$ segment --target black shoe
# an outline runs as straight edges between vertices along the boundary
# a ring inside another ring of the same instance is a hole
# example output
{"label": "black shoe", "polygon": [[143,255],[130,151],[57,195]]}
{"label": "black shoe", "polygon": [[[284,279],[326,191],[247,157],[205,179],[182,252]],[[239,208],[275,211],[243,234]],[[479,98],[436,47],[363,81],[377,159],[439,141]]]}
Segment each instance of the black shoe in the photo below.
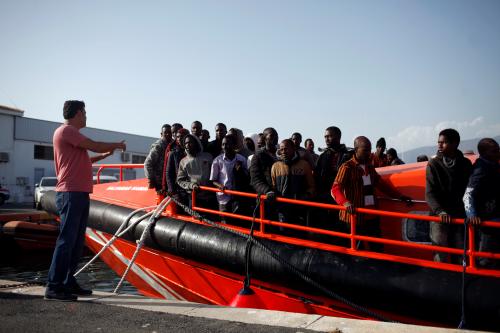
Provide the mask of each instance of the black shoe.
{"label": "black shoe", "polygon": [[54,292],[46,291],[44,299],[46,300],[50,300],[66,302],[77,301],[77,296],[66,292],[61,291],[59,292]]}
{"label": "black shoe", "polygon": [[72,295],[83,296],[88,296],[92,295],[93,291],[90,289],[84,289],[77,284],[71,287],[67,288],[66,287],[66,292],[72,294]]}

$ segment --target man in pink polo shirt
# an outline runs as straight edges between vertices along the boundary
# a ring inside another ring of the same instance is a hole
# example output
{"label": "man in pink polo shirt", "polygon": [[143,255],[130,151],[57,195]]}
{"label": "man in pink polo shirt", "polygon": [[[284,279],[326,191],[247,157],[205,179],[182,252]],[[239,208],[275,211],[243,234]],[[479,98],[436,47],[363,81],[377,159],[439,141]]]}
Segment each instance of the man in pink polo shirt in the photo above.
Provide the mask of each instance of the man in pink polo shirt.
{"label": "man in pink polo shirt", "polygon": [[[86,113],[84,101],[69,100],[64,103],[63,114],[65,121],[54,133],[53,139],[55,168],[57,177],[56,196],[56,206],[61,220],[60,231],[56,244],[48,276],[48,281],[44,298],[48,300],[71,301],[76,300],[78,295],[91,295],[92,291],[80,287],[73,276],[82,253],[85,233],[89,211],[89,195],[92,191],[93,184],[92,169],[92,164],[112,154],[115,149],[126,150],[124,141],[115,143],[97,142],[86,137],[78,131],[86,126]],[[98,156],[89,157],[87,150],[100,153]]]}

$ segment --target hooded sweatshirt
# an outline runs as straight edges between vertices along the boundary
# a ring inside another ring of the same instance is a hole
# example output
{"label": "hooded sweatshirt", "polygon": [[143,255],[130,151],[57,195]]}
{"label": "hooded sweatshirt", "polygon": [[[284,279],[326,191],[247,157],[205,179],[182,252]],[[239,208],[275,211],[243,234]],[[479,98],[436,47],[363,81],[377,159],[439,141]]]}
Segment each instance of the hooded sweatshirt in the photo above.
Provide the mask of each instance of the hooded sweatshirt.
{"label": "hooded sweatshirt", "polygon": [[[177,174],[177,182],[180,187],[186,190],[191,191],[195,185],[204,186],[210,185],[210,176],[212,160],[213,160],[211,154],[204,152],[200,141],[196,140],[199,147],[199,151],[196,155],[192,155],[186,151],[186,155],[180,162]],[[205,191],[203,193],[210,193]]]}

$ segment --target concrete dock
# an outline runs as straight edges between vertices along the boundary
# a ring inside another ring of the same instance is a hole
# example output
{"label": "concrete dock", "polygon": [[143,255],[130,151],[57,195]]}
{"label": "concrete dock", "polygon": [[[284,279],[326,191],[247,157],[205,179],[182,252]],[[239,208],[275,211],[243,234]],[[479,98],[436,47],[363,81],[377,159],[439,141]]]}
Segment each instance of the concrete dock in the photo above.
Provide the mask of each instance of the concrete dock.
{"label": "concrete dock", "polygon": [[78,302],[67,302],[47,301],[43,300],[44,286],[24,285],[18,282],[0,280],[0,332],[122,332],[162,332],[166,331],[177,332],[240,332],[244,333],[255,332],[324,332],[347,333],[369,332],[400,333],[429,333],[478,332],[465,330],[436,328],[399,324],[357,320],[276,311],[225,307],[178,301],[170,301],[147,298],[142,296],[96,292],[90,297],[79,297]]}

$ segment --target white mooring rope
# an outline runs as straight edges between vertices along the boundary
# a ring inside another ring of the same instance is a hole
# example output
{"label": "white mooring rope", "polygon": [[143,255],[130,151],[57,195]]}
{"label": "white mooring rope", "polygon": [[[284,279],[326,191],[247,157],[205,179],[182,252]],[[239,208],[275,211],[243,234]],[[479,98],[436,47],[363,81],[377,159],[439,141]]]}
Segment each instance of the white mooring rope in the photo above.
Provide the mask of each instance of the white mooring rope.
{"label": "white mooring rope", "polygon": [[103,247],[92,259],[73,275],[76,277],[98,258],[104,251],[108,248],[120,237],[126,233],[132,228],[145,219],[153,214],[155,211],[149,212],[139,218],[139,219],[122,231],[122,230],[128,223],[133,216],[139,212],[144,210],[158,207],[158,205],[140,208],[130,213],[123,222],[113,236]]}
{"label": "white mooring rope", "polygon": [[160,215],[171,202],[173,200],[167,196],[163,200],[157,207],[154,212],[151,216],[146,227],[144,229],[140,238],[137,242],[137,246],[135,251],[127,267],[113,293],[117,293],[122,284],[135,261],[138,255],[140,250],[144,244],[146,237],[149,233],[151,228],[154,224]]}

